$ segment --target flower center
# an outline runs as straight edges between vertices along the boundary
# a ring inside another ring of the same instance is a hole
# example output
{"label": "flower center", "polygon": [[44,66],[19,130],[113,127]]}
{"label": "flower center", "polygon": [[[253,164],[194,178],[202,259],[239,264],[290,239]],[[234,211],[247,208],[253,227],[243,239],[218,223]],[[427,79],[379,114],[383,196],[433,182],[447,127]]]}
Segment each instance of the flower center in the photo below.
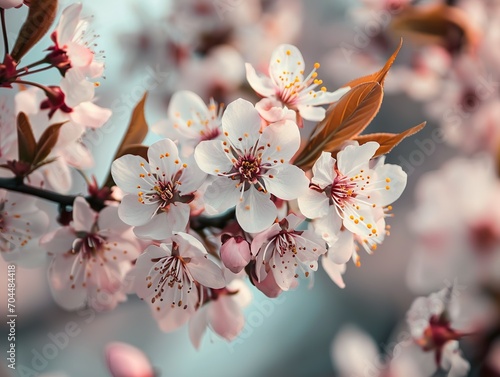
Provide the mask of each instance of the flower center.
{"label": "flower center", "polygon": [[243,156],[238,159],[235,165],[236,170],[239,172],[241,182],[242,181],[246,181],[250,183],[255,183],[260,176],[261,171],[260,160],[254,156],[249,155],[247,156]]}
{"label": "flower center", "polygon": [[159,182],[157,186],[153,187],[158,194],[161,199],[164,203],[165,206],[171,203],[173,198],[174,198],[174,188],[171,182],[163,183],[165,182]]}
{"label": "flower center", "polygon": [[78,232],[77,234],[78,238],[73,242],[71,253],[74,254],[78,254],[80,253],[82,257],[88,259],[94,256],[103,249],[103,245],[106,243],[105,238],[99,235],[94,233]]}
{"label": "flower center", "polygon": [[500,236],[494,228],[492,223],[485,223],[473,225],[469,231],[469,236],[472,243],[476,251],[482,254],[487,254],[492,251],[496,245],[500,244]]}
{"label": "flower center", "polygon": [[357,184],[349,179],[348,177],[337,174],[332,184],[331,191],[331,198],[337,206],[344,207],[346,203],[349,203],[350,199],[356,197],[355,189],[357,186]]}
{"label": "flower center", "polygon": [[287,251],[291,251],[293,254],[297,254],[297,250],[296,245],[294,238],[289,235],[291,234],[285,233],[281,233],[276,239],[276,249],[282,257]]}

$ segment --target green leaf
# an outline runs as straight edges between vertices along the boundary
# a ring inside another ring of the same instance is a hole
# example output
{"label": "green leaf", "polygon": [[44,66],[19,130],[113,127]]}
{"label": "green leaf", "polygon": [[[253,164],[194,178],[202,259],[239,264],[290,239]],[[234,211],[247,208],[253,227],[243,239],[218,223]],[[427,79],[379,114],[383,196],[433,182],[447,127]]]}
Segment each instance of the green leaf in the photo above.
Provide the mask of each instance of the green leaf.
{"label": "green leaf", "polygon": [[15,44],[12,50],[11,55],[16,62],[20,61],[23,56],[46,34],[55,18],[58,4],[58,0],[31,0],[29,10],[28,16],[21,28]]}
{"label": "green leaf", "polygon": [[18,150],[19,160],[25,162],[32,163],[35,156],[36,150],[36,143],[32,128],[28,118],[24,112],[19,112],[17,119],[17,126],[18,146]]}

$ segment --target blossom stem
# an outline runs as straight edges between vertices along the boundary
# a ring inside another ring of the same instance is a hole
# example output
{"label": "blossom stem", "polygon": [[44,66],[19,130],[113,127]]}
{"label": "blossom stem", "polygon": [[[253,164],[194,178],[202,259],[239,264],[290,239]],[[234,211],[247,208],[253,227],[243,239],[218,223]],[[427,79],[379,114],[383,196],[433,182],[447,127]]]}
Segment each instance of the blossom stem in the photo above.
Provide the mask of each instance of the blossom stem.
{"label": "blossom stem", "polygon": [[[27,185],[15,178],[0,178],[0,188],[26,194],[48,200],[59,204],[62,206],[72,206],[77,196],[60,194],[52,191],[39,188]],[[103,201],[97,198],[90,196],[86,196],[85,199],[94,209],[101,209],[105,207],[105,205]]]}
{"label": "blossom stem", "polygon": [[[24,67],[18,69],[16,72],[19,73],[25,72],[31,68],[46,63],[48,63],[44,57],[43,59],[39,60],[28,65]],[[50,68],[54,66],[50,65]]]}
{"label": "blossom stem", "polygon": [[54,66],[48,66],[41,68],[31,71],[26,71],[17,75],[16,77],[20,77],[44,71],[52,68]]}
{"label": "blossom stem", "polygon": [[7,34],[5,18],[5,9],[1,8],[0,9],[0,15],[2,27],[3,40],[4,44],[4,51],[5,49],[4,55],[7,55],[9,51],[8,39]]}

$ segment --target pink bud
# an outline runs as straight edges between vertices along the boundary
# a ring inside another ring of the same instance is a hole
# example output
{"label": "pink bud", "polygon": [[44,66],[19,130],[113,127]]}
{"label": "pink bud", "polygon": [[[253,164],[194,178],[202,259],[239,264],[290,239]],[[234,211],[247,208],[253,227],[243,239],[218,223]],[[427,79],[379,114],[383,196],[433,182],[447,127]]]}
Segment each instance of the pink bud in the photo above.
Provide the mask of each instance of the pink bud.
{"label": "pink bud", "polygon": [[155,374],[149,361],[143,352],[129,344],[116,342],[107,345],[106,350],[106,359],[109,371],[113,377],[154,377]]}
{"label": "pink bud", "polygon": [[246,266],[247,266],[251,259],[250,245],[244,238],[240,236],[236,236],[232,237],[226,234],[222,236],[221,258],[223,263],[228,269],[234,273],[238,273]]}

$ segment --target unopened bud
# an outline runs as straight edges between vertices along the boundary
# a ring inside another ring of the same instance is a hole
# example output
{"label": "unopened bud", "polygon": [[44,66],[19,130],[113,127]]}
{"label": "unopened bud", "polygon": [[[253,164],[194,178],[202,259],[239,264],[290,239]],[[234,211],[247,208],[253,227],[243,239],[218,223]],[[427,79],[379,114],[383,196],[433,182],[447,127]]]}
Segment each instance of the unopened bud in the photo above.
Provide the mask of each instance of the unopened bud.
{"label": "unopened bud", "polygon": [[223,243],[221,249],[221,259],[223,263],[228,269],[234,273],[238,273],[250,262],[251,258],[250,245],[244,238],[240,236],[236,236],[232,237],[228,235],[222,235],[222,241]]}

